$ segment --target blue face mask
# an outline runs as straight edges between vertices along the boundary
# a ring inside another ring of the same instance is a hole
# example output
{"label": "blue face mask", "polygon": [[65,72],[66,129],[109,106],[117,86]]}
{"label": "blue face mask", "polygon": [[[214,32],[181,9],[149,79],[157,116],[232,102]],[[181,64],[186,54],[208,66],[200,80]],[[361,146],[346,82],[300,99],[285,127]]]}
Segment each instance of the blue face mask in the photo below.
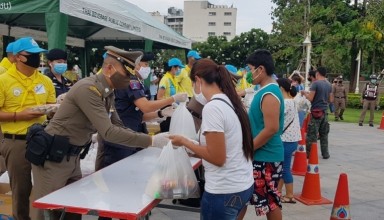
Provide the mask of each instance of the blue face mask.
{"label": "blue face mask", "polygon": [[62,74],[66,72],[67,68],[67,64],[65,63],[58,63],[54,64],[53,68],[54,72],[61,75]]}
{"label": "blue face mask", "polygon": [[180,67],[175,74],[176,76],[180,75],[181,71]]}

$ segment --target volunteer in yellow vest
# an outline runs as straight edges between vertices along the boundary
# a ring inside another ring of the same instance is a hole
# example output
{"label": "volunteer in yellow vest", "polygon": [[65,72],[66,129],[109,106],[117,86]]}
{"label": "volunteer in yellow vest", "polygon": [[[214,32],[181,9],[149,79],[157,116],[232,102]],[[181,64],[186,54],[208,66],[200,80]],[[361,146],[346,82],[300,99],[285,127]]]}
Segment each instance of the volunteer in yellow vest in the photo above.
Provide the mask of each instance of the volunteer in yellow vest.
{"label": "volunteer in yellow vest", "polygon": [[[180,93],[180,88],[175,76],[179,75],[181,72],[181,68],[184,68],[184,66],[180,60],[181,59],[175,58],[171,58],[164,66],[164,71],[166,72],[162,78],[159,83],[159,89],[157,95],[157,99],[159,100],[168,98],[178,93]],[[167,119],[161,123],[160,122],[160,126],[161,132],[164,132],[169,131],[170,119],[170,117],[167,117]]]}
{"label": "volunteer in yellow vest", "polygon": [[0,63],[0,74],[2,74],[6,72],[12,65],[15,61],[15,56],[13,54],[13,42],[11,43],[9,43],[6,49],[7,57],[4,57]]}
{"label": "volunteer in yellow vest", "polygon": [[[13,41],[11,44],[10,42],[6,48],[7,57],[4,57],[0,63],[0,75],[6,72],[12,65],[15,61],[15,57],[13,54]],[[7,171],[6,170],[6,169],[4,157],[0,155],[0,176]],[[0,135],[2,138],[2,134],[0,130]]]}
{"label": "volunteer in yellow vest", "polygon": [[190,76],[190,72],[193,65],[197,60],[201,59],[201,58],[198,52],[194,50],[192,50],[188,52],[187,56],[188,64],[181,70],[180,74],[176,76],[176,80],[179,84],[180,86],[180,92],[185,92],[187,93],[189,98],[193,97],[193,91],[192,82],[189,76]]}
{"label": "volunteer in yellow vest", "polygon": [[26,138],[27,128],[35,123],[42,123],[47,119],[43,113],[30,108],[45,104],[56,102],[55,91],[51,80],[46,76],[40,73],[37,69],[40,63],[39,52],[46,52],[30,37],[23,37],[14,42],[13,51],[16,60],[15,64],[10,67],[6,73],[0,75],[0,114],[1,128],[4,134],[4,138],[1,144],[1,154],[5,157],[6,163],[6,167],[9,173],[10,183],[12,194],[12,210],[14,219],[21,220],[29,220],[29,199],[32,187],[31,178],[31,163],[25,159],[26,145]]}
{"label": "volunteer in yellow vest", "polygon": [[239,96],[243,97],[247,94],[245,93],[253,93],[254,91],[254,89],[253,85],[247,82],[246,77],[245,77],[248,72],[247,68],[245,68],[240,70],[241,72],[241,79],[238,80],[238,82],[236,86],[236,90]]}

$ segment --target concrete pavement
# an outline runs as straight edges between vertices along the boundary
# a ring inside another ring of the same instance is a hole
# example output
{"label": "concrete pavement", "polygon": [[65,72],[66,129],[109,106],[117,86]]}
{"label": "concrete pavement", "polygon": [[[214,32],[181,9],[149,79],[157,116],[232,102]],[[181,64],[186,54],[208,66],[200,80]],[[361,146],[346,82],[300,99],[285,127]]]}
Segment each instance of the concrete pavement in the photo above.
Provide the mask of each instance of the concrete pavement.
{"label": "concrete pavement", "polygon": [[[339,174],[343,172],[348,174],[350,201],[350,210],[352,219],[358,219],[375,220],[384,219],[384,160],[384,130],[379,129],[366,126],[360,127],[355,123],[331,122],[331,131],[329,137],[329,147],[331,156],[328,160],[324,160],[319,155],[319,163],[321,182],[321,188],[322,196],[333,201],[338,182]],[[283,220],[300,220],[304,219],[319,220],[329,219],[333,205],[323,205],[307,206],[299,202],[295,204],[283,204]],[[185,212],[175,210],[154,208],[150,220],[195,220],[199,219],[199,213]],[[294,176],[294,189],[295,193],[301,193],[304,177],[298,176]],[[266,217],[256,217],[254,210],[249,205],[245,220],[262,219],[266,219]],[[89,220],[98,218],[88,216],[83,218]],[[163,203],[170,204],[170,201],[163,201]]]}

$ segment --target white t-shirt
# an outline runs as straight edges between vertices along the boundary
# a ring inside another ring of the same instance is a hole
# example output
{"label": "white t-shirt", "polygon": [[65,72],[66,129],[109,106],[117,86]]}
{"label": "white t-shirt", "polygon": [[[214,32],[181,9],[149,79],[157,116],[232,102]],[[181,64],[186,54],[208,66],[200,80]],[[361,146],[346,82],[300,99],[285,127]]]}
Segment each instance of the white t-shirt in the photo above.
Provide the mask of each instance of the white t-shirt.
{"label": "white t-shirt", "polygon": [[151,81],[150,88],[150,94],[152,95],[156,95],[157,93],[158,87],[158,83],[153,84],[152,81],[156,80],[157,78],[155,74],[153,73],[151,73],[150,76],[150,83]]}
{"label": "white t-shirt", "polygon": [[[295,102],[293,99],[284,99],[285,108],[284,109],[284,130],[288,125],[290,125],[289,126],[281,136],[282,141],[285,142],[296,142],[300,140],[301,140],[301,136],[299,120],[298,111],[296,107]],[[293,120],[292,124],[291,122]]]}
{"label": "white t-shirt", "polygon": [[[204,134],[207,132],[220,132],[224,133],[226,146],[226,161],[222,168],[203,160],[203,165],[205,169],[205,190],[210,193],[219,194],[235,193],[243,191],[249,188],[254,183],[253,176],[252,160],[247,160],[243,154],[242,145],[242,129],[238,117],[230,106],[221,100],[212,100],[204,106],[202,113],[202,120],[200,136],[200,141],[201,145],[206,145],[206,140]],[[232,104],[228,97],[224,94],[217,94],[211,97],[213,98],[222,98],[232,105]]]}

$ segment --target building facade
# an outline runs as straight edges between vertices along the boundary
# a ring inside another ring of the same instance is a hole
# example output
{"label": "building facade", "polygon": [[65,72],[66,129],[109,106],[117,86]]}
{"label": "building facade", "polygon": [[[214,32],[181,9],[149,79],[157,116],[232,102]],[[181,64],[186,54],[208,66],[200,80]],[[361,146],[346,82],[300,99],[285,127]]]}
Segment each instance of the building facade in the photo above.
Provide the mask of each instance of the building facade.
{"label": "building facade", "polygon": [[194,41],[198,42],[205,41],[210,36],[225,36],[227,40],[231,40],[235,37],[236,33],[236,27],[237,9],[232,6],[222,5],[216,5],[212,4],[207,1],[197,0],[185,0],[184,3],[184,13],[183,28],[182,35]]}

